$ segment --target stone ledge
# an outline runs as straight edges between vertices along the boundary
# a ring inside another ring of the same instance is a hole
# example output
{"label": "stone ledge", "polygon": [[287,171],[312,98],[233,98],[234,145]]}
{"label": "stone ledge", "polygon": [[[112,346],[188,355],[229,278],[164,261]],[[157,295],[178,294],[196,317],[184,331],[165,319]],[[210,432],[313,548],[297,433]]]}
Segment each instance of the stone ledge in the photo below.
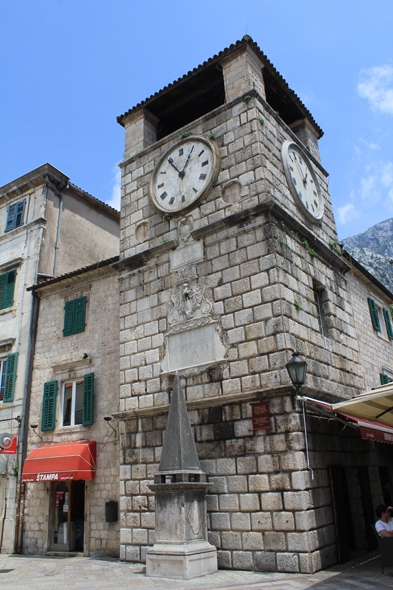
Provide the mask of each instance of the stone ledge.
{"label": "stone ledge", "polygon": [[170,250],[177,248],[178,244],[176,240],[169,240],[169,241],[154,247],[146,249],[146,250],[115,263],[111,266],[116,270],[121,270],[126,268],[129,270],[135,270],[144,266],[145,262],[154,257]]}

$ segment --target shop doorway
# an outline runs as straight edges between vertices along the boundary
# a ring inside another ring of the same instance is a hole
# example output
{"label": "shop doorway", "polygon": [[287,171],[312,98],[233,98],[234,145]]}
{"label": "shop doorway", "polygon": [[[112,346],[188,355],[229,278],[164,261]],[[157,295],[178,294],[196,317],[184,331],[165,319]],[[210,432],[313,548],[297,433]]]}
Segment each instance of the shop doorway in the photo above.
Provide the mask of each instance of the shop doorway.
{"label": "shop doorway", "polygon": [[66,481],[56,482],[54,486],[53,509],[53,534],[52,538],[53,548],[56,551],[83,551],[84,533],[84,515],[85,493],[85,480],[68,480]]}

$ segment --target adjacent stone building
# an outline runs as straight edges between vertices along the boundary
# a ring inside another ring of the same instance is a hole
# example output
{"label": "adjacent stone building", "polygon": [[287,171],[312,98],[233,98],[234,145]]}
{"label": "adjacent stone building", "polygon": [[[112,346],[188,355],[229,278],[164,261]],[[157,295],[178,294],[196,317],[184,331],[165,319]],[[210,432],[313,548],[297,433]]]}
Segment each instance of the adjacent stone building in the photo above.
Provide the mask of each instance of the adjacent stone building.
{"label": "adjacent stone building", "polygon": [[119,254],[119,213],[112,208],[70,183],[70,179],[51,165],[46,164],[0,188],[0,435],[9,435],[13,445],[4,455],[4,449],[0,450],[0,547],[2,552],[9,553],[20,547],[21,531],[17,516],[20,499],[20,468],[26,455],[24,444],[28,428],[29,396],[36,324],[38,313],[38,301],[26,288],[43,279],[60,275],[73,269]]}
{"label": "adjacent stone building", "polygon": [[[318,143],[323,131],[256,44],[247,36],[118,118],[125,131],[125,156],[122,165],[121,241],[118,268],[120,275],[120,411],[115,415],[122,423],[120,461],[121,559],[145,562],[147,548],[154,543],[154,497],[149,488],[158,467],[174,373],[181,376],[201,464],[214,485],[208,497],[209,539],[218,548],[219,566],[229,568],[312,572],[346,558],[337,548],[339,533],[338,488],[344,486],[348,493],[343,506],[353,514],[352,549],[370,547],[372,509],[382,496],[377,463],[388,469],[392,459],[388,446],[379,452],[371,442],[361,440],[358,428],[342,431],[342,424],[309,410],[305,428],[301,404],[292,405],[292,389],[285,365],[296,350],[308,361],[307,382],[301,393],[318,400],[339,401],[354,396],[367,387],[362,362],[366,349],[358,343],[362,320],[352,303],[350,263],[340,254],[325,170],[320,160]],[[271,428],[253,429],[253,403],[267,401]],[[391,343],[386,338],[384,353],[389,357]]]}
{"label": "adjacent stone building", "polygon": [[[29,288],[39,300],[40,305],[32,380],[27,457],[23,470],[24,493],[22,506],[23,552],[37,554],[55,551],[82,551],[85,556],[119,556],[118,500],[119,496],[119,440],[117,424],[111,416],[118,408],[119,342],[119,304],[118,273],[110,266],[119,259],[114,257],[35,285]],[[82,466],[77,455],[83,456]]]}

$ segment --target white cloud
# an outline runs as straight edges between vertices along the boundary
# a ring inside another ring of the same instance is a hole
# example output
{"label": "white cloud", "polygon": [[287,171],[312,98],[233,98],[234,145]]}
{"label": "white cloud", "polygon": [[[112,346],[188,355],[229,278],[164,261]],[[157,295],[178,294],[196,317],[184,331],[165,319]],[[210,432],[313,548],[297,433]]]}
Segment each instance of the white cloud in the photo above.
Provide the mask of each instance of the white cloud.
{"label": "white cloud", "polygon": [[113,179],[112,180],[112,194],[111,198],[106,201],[106,203],[114,208],[119,211],[121,207],[121,171],[117,164],[112,168]]}
{"label": "white cloud", "polygon": [[[380,148],[379,144],[377,144],[371,143],[361,138],[360,137],[360,141],[367,147],[372,151],[379,150]],[[360,150],[359,151],[360,153]]]}
{"label": "white cloud", "polygon": [[347,204],[343,206],[338,208],[338,216],[340,223],[345,224],[349,221],[353,221],[355,218],[359,217],[359,212],[358,210],[353,203],[347,203]]}
{"label": "white cloud", "polygon": [[393,66],[387,65],[382,65],[360,71],[360,80],[357,86],[358,94],[369,101],[372,110],[386,113],[393,114]]}

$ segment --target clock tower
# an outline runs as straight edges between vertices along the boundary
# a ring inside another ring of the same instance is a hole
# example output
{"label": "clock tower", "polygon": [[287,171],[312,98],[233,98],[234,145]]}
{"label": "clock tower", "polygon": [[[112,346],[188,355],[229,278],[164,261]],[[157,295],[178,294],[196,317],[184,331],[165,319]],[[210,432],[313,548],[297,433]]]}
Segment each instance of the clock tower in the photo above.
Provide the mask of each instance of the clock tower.
{"label": "clock tower", "polygon": [[[317,145],[323,133],[314,118],[252,39],[247,36],[117,118],[125,130],[125,153],[122,168],[120,279],[121,322],[120,375],[121,464],[122,560],[145,561],[147,548],[154,544],[154,496],[149,487],[158,468],[174,375],[180,376],[202,466],[213,486],[208,496],[209,541],[217,547],[221,568],[314,572],[335,562],[335,545],[331,533],[332,511],[328,506],[321,518],[321,499],[331,493],[322,454],[314,453],[314,480],[311,471],[300,407],[291,401],[292,389],[285,366],[295,350],[305,358],[308,368],[304,393],[318,399],[339,400],[354,396],[362,386],[352,312],[344,276],[349,267],[336,253],[337,236],[326,176]],[[270,417],[270,428],[258,429],[252,415],[260,401]]]}

